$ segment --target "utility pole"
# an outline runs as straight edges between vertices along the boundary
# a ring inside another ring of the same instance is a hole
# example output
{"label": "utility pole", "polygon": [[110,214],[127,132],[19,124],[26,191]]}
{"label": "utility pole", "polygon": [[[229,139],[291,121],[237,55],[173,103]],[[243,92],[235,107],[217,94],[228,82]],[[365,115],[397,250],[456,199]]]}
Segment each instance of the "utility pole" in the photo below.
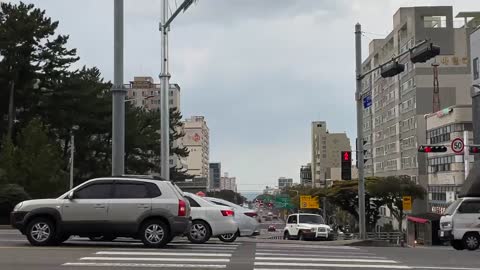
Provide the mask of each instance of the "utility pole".
{"label": "utility pole", "polygon": [[361,52],[361,26],[358,22],[355,26],[355,41],[356,63],[356,90],[355,95],[357,110],[357,130],[358,152],[358,183],[359,217],[359,231],[360,239],[366,239],[365,205],[365,192],[364,173],[363,128],[363,108],[361,92],[361,60],[362,57]]}
{"label": "utility pole", "polygon": [[125,162],[124,158],[125,154],[125,102],[126,90],[123,85],[123,61],[124,54],[123,50],[124,36],[123,30],[124,26],[124,0],[115,0],[114,3],[114,77],[112,90],[112,175],[115,176],[124,174],[124,166]]}
{"label": "utility pole", "polygon": [[160,122],[161,134],[160,138],[161,142],[160,151],[160,171],[161,177],[167,180],[170,180],[169,169],[169,159],[170,155],[169,142],[169,95],[168,97],[170,75],[168,71],[168,25],[166,25],[168,13],[168,0],[162,0],[162,7],[160,31],[161,31],[161,45],[162,49],[161,54],[162,59],[161,68],[161,72],[159,76],[161,83],[161,97],[160,95],[161,106],[160,115],[161,113]]}

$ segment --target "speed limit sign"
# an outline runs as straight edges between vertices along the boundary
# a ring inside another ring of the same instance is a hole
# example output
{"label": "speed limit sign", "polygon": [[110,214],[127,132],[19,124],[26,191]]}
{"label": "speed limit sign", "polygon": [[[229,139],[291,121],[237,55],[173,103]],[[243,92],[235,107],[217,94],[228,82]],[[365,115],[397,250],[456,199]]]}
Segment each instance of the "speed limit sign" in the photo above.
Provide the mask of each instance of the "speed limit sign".
{"label": "speed limit sign", "polygon": [[464,150],[465,145],[464,144],[463,140],[460,138],[456,138],[452,141],[451,146],[452,151],[456,154],[462,154]]}

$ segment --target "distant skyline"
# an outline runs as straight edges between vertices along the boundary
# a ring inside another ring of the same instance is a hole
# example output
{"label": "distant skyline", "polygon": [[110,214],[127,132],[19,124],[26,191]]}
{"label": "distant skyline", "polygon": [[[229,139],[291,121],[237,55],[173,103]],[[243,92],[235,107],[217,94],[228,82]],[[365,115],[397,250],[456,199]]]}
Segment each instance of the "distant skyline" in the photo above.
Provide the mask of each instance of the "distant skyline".
{"label": "distant skyline", "polygon": [[[363,59],[367,56],[368,44],[372,39],[385,37],[392,29],[392,16],[402,6],[443,5],[454,6],[454,16],[461,11],[480,11],[480,1],[466,0],[221,0],[200,0],[176,19],[171,28],[169,40],[171,82],[181,85],[182,116],[204,115],[210,130],[210,160],[222,162],[222,170],[236,177],[239,191],[261,191],[267,186],[275,186],[279,177],[293,178],[298,184],[300,166],[310,162],[310,122],[318,120],[326,121],[331,132],[346,132],[354,147],[356,132],[354,93],[354,24],[360,22],[365,32],[363,39]],[[77,48],[80,58],[79,65],[97,66],[107,81],[113,79],[113,1],[85,0],[34,0],[24,1],[46,10],[46,14],[59,22],[58,33],[70,35],[68,47]],[[125,83],[135,76],[153,76],[157,82],[160,69],[160,35],[158,28],[161,0],[125,0]]]}

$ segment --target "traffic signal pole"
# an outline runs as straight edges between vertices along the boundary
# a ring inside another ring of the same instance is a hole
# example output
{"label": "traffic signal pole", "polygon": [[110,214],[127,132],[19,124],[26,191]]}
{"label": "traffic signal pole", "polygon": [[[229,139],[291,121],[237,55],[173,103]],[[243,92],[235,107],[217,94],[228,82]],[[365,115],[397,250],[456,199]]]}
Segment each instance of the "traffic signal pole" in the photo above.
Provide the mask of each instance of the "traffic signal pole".
{"label": "traffic signal pole", "polygon": [[358,147],[358,179],[359,221],[359,235],[362,240],[366,239],[365,205],[364,161],[364,155],[363,138],[363,108],[361,92],[361,82],[362,78],[361,73],[361,63],[362,59],[361,50],[361,26],[358,22],[355,26],[355,39],[356,61],[356,90],[355,95],[357,110],[357,133]]}

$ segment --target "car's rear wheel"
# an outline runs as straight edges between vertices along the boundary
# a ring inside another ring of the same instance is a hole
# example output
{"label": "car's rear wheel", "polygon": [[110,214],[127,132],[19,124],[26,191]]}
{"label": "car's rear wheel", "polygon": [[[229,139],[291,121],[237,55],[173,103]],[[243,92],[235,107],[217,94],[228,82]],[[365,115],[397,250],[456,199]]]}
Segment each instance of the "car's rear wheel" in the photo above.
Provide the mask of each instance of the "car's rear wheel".
{"label": "car's rear wheel", "polygon": [[167,225],[163,221],[159,220],[151,220],[144,223],[141,227],[139,234],[140,238],[146,247],[153,248],[160,248],[165,246],[171,239],[169,229]]}
{"label": "car's rear wheel", "polygon": [[27,225],[26,236],[31,245],[36,246],[45,246],[54,244],[55,240],[55,234],[56,232],[54,223],[50,220],[46,218],[35,218]]}
{"label": "car's rear wheel", "polygon": [[211,236],[211,232],[209,227],[207,223],[203,221],[197,220],[193,222],[190,231],[187,235],[187,237],[191,243],[200,244],[207,242],[210,238]]}
{"label": "car's rear wheel", "polygon": [[237,238],[239,236],[239,232],[238,231],[235,233],[226,234],[218,236],[219,239],[223,242],[234,242]]}

